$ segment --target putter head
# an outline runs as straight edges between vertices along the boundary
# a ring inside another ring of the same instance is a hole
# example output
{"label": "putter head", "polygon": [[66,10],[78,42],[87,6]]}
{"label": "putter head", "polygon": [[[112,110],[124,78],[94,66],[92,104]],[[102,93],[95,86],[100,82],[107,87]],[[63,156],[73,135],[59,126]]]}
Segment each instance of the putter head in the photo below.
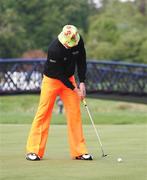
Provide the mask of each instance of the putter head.
{"label": "putter head", "polygon": [[102,157],[104,157],[108,156],[108,154],[103,154]]}

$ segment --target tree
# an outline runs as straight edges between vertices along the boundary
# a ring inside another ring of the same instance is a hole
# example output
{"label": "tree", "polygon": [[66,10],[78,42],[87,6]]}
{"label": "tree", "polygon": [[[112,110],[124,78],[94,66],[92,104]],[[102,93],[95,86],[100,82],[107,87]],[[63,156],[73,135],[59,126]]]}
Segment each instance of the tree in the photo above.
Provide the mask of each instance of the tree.
{"label": "tree", "polygon": [[[20,19],[17,13],[12,9],[6,8],[3,12],[0,17],[0,49],[1,49],[0,53],[0,57],[16,57],[20,56],[21,53],[29,46],[28,42],[24,39],[25,30],[23,27],[20,22]],[[1,9],[2,11],[2,7],[1,5]],[[21,37],[21,42],[20,40]]]}
{"label": "tree", "polygon": [[[74,2],[70,0],[42,0],[44,1],[36,0],[24,0],[26,1],[18,0],[1,0],[0,10],[2,13],[0,25],[5,21],[7,21],[7,25],[6,29],[9,29],[11,32],[11,35],[5,31],[3,31],[4,36],[2,35],[1,36],[0,48],[2,49],[0,56],[3,57],[15,57],[19,56],[24,52],[30,49],[41,49],[47,51],[48,45],[60,32],[62,27],[66,24],[73,24],[80,28],[80,32],[86,33],[88,29],[88,19],[90,15],[94,13],[94,6],[86,0],[74,0]],[[1,34],[3,30],[0,30]],[[11,25],[11,30],[9,28]]]}
{"label": "tree", "polygon": [[75,0],[74,3],[70,0],[46,0],[42,1],[38,0],[24,0],[26,1],[17,0],[16,10],[21,16],[24,23],[24,26],[27,31],[27,37],[33,41],[34,41],[34,46],[36,46],[31,48],[42,48],[45,50],[47,50],[48,45],[51,40],[56,37],[60,32],[62,27],[66,24],[73,24],[77,26],[82,29],[85,33],[86,32],[88,28],[88,18],[90,13],[93,13],[89,10],[91,10],[91,5],[87,3],[89,2],[86,0]]}
{"label": "tree", "polygon": [[145,0],[141,0],[135,3],[138,5],[138,8],[142,15],[146,15],[147,1]]}
{"label": "tree", "polygon": [[141,44],[139,56],[140,62],[145,63],[147,64],[147,37],[144,42],[143,40],[142,46]]}
{"label": "tree", "polygon": [[[144,42],[147,38],[147,19],[146,15],[142,16],[142,14],[138,10],[137,6],[130,2],[124,3],[119,2],[114,0],[110,1],[105,0],[104,3],[105,3],[103,7],[101,7],[101,11],[94,16],[90,18],[89,29],[86,43],[88,56],[91,60],[92,58],[99,59],[105,58],[112,60],[123,60],[137,62],[145,62],[145,54],[146,43],[144,46]],[[144,56],[141,56],[141,51],[144,55]]]}

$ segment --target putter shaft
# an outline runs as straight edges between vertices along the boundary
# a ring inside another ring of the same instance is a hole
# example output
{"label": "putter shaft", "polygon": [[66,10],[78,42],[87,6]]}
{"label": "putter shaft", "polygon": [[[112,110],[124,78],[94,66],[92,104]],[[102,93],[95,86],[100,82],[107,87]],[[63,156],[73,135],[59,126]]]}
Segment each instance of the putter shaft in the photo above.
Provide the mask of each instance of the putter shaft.
{"label": "putter shaft", "polygon": [[83,103],[86,109],[90,119],[95,132],[99,143],[101,148],[102,153],[102,157],[108,156],[104,153],[104,152],[102,144],[100,137],[96,128],[93,120],[90,112],[85,99],[83,99]]}

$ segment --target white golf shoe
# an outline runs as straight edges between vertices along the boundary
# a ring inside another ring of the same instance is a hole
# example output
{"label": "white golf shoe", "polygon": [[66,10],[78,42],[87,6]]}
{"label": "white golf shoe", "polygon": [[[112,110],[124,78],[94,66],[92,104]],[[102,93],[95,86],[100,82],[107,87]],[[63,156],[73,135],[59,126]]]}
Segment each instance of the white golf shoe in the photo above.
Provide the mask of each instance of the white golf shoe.
{"label": "white golf shoe", "polygon": [[93,159],[92,155],[88,154],[85,154],[75,157],[76,160],[93,160]]}
{"label": "white golf shoe", "polygon": [[37,161],[42,159],[37,155],[38,154],[33,153],[29,153],[26,155],[26,159],[32,161]]}

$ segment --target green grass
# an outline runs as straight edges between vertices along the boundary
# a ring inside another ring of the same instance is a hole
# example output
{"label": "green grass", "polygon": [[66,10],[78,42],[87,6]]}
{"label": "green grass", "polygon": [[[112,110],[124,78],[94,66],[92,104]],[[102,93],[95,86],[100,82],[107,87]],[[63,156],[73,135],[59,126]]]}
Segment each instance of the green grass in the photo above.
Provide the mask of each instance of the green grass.
{"label": "green grass", "polygon": [[[26,161],[24,157],[25,151],[25,146],[29,130],[38,105],[39,99],[39,95],[22,95],[18,96],[1,96],[0,99],[0,179],[3,180],[68,180],[116,180],[146,180],[147,154],[147,105],[106,100],[91,99],[87,99],[88,105],[96,124],[100,124],[97,127],[101,136],[105,152],[111,155],[105,158],[101,158],[101,152],[93,129],[91,125],[85,125],[91,123],[84,107],[81,103],[81,107],[84,126],[84,132],[89,152],[94,155],[94,161],[90,162],[71,160],[69,154],[69,150],[67,138],[65,114],[61,115],[56,114],[57,110],[56,103],[53,112],[52,121],[45,155],[43,160],[39,162],[32,162]],[[118,157],[123,159],[122,163],[117,162]]]}
{"label": "green grass", "polygon": [[[147,105],[131,103],[120,102],[116,101],[92,99],[88,99],[87,101],[91,112],[94,119],[95,123],[100,124],[134,124],[147,123]],[[39,100],[39,96],[37,95],[20,95],[18,96],[1,96],[0,99],[0,123],[10,124],[26,124],[31,123],[34,117],[35,113],[36,112]],[[52,124],[66,124],[65,115],[60,115],[56,114],[57,110],[56,103],[53,112],[52,120]],[[83,123],[85,124],[89,124],[89,119],[85,110],[85,108],[81,103],[81,107],[83,119]]]}
{"label": "green grass", "polygon": [[[32,162],[25,160],[24,156],[25,152],[25,146],[30,125],[0,124],[0,180],[68,180],[135,180],[147,180],[147,175],[146,171],[147,165],[147,125],[98,125],[97,127],[101,136],[105,152],[109,154],[109,156],[101,159],[101,152],[98,144],[96,138],[95,134],[91,125],[84,125],[84,132],[86,139],[88,150],[92,153],[94,157],[94,161],[89,162],[87,161],[81,161],[71,160],[69,154],[69,149],[67,141],[66,125],[53,125],[51,126],[45,155],[43,160],[39,162]],[[118,163],[117,160],[118,157],[122,157],[123,161],[122,163]]]}

